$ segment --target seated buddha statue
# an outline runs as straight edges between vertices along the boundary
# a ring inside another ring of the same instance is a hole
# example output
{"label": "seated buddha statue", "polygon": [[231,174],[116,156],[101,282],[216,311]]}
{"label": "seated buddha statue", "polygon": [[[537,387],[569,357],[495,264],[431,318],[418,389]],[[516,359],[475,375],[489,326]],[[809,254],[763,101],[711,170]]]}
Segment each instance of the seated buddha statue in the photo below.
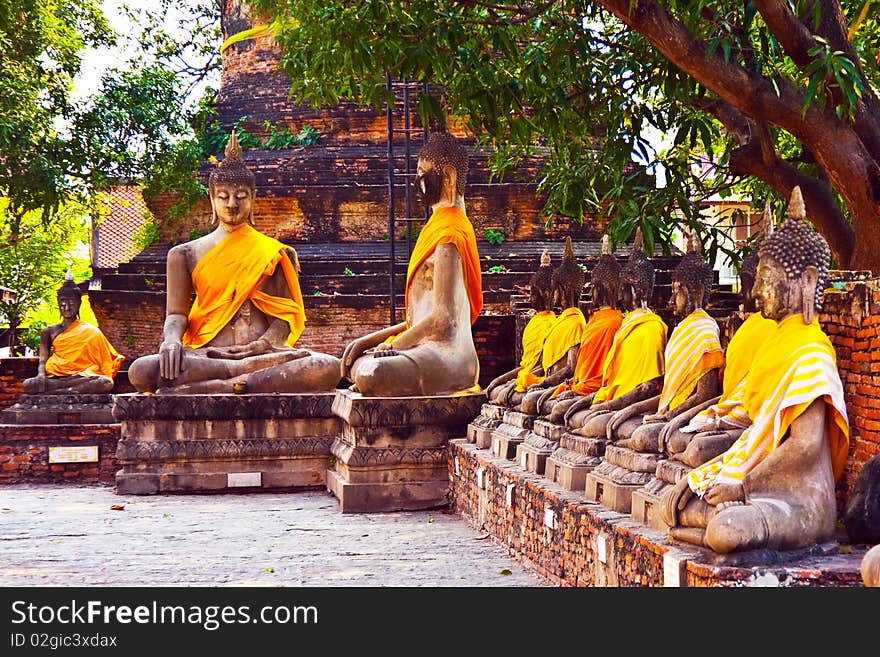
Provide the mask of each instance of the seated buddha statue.
{"label": "seated buddha statue", "polygon": [[474,229],[466,214],[464,197],[468,167],[468,153],[452,134],[442,131],[432,133],[417,155],[417,188],[431,214],[419,235],[409,260],[405,289],[405,321],[355,339],[346,346],[342,355],[341,374],[352,382],[351,390],[366,396],[420,396],[445,395],[476,389],[479,376],[479,362],[472,334],[472,326],[481,312],[483,304],[481,271]]}
{"label": "seated buddha statue", "polygon": [[209,175],[209,194],[216,228],[207,235],[170,248],[167,259],[167,294],[163,338],[158,353],[137,358],[128,370],[129,380],[137,391],[162,394],[233,393],[233,383],[243,383],[248,393],[284,392],[288,393],[332,391],[340,380],[338,357],[294,347],[304,328],[306,319],[297,271],[298,260],[293,249],[253,228],[254,174],[244,166],[242,150],[233,131],[225,149],[225,158]]}
{"label": "seated buddha statue", "polygon": [[44,328],[40,335],[38,371],[36,376],[25,380],[22,386],[26,394],[95,394],[110,393],[114,385],[114,379],[124,359],[106,338],[99,328],[79,319],[83,293],[74,282],[72,272],[68,272],[62,285],[57,292],[57,302],[62,321]]}
{"label": "seated buddha statue", "polygon": [[[738,319],[744,317],[727,343],[722,381],[722,391],[720,395],[675,416],[662,428],[659,439],[659,448],[670,458],[692,468],[700,465],[725,451],[751,423],[743,403],[746,376],[754,360],[754,356],[768,337],[775,331],[776,325],[774,321],[763,317],[757,309],[752,293],[758,259],[757,249],[753,249],[742,261],[740,275],[742,304]],[[765,224],[772,232],[772,224],[768,207],[765,212]]]}
{"label": "seated buddha statue", "polygon": [[529,286],[530,302],[533,313],[523,330],[521,339],[522,353],[519,366],[496,377],[486,388],[487,401],[492,404],[506,406],[511,392],[524,392],[527,387],[538,380],[538,374],[541,370],[541,356],[545,338],[556,319],[556,315],[552,308],[553,296],[551,258],[546,248],[542,254],[539,267],[531,277]]}
{"label": "seated buddha statue", "polygon": [[632,250],[620,274],[622,307],[627,311],[607,353],[602,368],[602,380],[600,388],[596,392],[576,399],[565,412],[564,419],[568,431],[580,436],[605,438],[608,423],[613,413],[638,401],[657,394],[663,381],[664,365],[664,351],[667,341],[668,327],[659,316],[648,307],[653,291],[655,269],[642,248],[641,230],[637,229]]}
{"label": "seated buddha statue", "polygon": [[508,403],[512,408],[530,416],[537,416],[537,405],[540,398],[547,388],[553,388],[572,375],[586,324],[586,320],[579,306],[580,298],[583,290],[585,277],[583,270],[579,267],[574,256],[571,238],[567,236],[561,263],[553,272],[552,280],[554,304],[562,309],[560,313],[549,330],[543,344],[539,374],[523,392],[515,391],[510,395]]}
{"label": "seated buddha statue", "polygon": [[605,358],[611,347],[615,335],[623,320],[623,313],[618,309],[621,265],[610,250],[609,239],[605,234],[602,241],[602,251],[591,273],[591,292],[594,310],[590,314],[576,359],[573,375],[554,388],[548,388],[539,399],[538,414],[555,424],[564,424],[565,413],[575,401],[597,391],[602,385],[602,369]]}
{"label": "seated buddha statue", "polygon": [[607,438],[617,446],[640,452],[659,453],[659,433],[671,418],[718,395],[720,386],[719,376],[724,360],[718,324],[704,309],[713,280],[712,269],[699,253],[695,238],[691,236],[686,252],[672,274],[672,291],[670,303],[676,316],[680,318],[669,337],[664,354],[665,370],[660,394],[634,402],[614,414],[607,424]]}
{"label": "seated buddha statue", "polygon": [[816,313],[821,309],[830,255],[827,243],[806,221],[800,188],[794,187],[784,224],[761,242],[753,294],[764,317],[777,322],[777,328],[756,353],[746,377],[743,404],[752,423],[729,449],[693,470],[662,494],[659,505],[661,517],[669,529],[669,538],[703,546],[722,554],[755,549],[791,550],[833,538],[837,519],[835,483],[842,473],[848,451],[849,427],[834,347],[819,325]]}

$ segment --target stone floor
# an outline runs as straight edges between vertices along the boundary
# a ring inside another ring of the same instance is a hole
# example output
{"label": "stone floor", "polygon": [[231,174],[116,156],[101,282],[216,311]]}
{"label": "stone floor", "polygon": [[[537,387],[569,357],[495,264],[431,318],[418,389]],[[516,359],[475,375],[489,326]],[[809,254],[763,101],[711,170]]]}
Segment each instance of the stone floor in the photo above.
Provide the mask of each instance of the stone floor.
{"label": "stone floor", "polygon": [[323,491],[201,495],[117,496],[111,486],[17,484],[0,487],[0,586],[178,586],[439,587],[545,587],[550,585],[495,542],[454,515],[440,510],[374,514],[340,514],[336,498]]}

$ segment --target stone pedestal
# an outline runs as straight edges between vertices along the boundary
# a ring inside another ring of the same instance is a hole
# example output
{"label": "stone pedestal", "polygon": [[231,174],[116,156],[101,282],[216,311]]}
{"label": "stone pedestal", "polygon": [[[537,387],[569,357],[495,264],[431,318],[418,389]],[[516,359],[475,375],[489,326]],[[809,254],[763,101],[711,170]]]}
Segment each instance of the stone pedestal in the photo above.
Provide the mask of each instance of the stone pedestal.
{"label": "stone pedestal", "polygon": [[467,441],[475,444],[478,449],[490,449],[492,442],[492,432],[502,423],[505,408],[499,405],[484,403],[481,408],[480,415],[468,424],[467,431]]}
{"label": "stone pedestal", "polygon": [[310,394],[181,395],[146,395],[137,393],[117,395],[113,408],[114,417],[121,423],[121,438],[117,447],[117,458],[121,467],[116,476],[117,493],[122,494],[151,494],[171,492],[205,492],[232,489],[283,489],[324,486],[332,442],[340,432],[341,422],[332,412],[333,392]]}
{"label": "stone pedestal", "polygon": [[545,420],[534,420],[533,429],[517,447],[516,458],[522,469],[539,474],[544,474],[547,458],[559,447],[559,440],[566,430],[564,426],[553,424]]}
{"label": "stone pedestal", "polygon": [[327,473],[327,489],[338,498],[342,513],[381,512],[426,509],[444,505],[448,503],[449,481],[447,443],[450,439],[465,437],[468,424],[479,412],[486,399],[484,392],[459,395],[424,397],[366,397],[348,390],[339,390],[333,400],[332,411],[342,422],[341,433],[333,443],[331,450],[336,462]]}
{"label": "stone pedestal", "polygon": [[69,424],[112,424],[116,422],[112,413],[114,394],[40,394],[38,395],[23,395],[16,403],[0,412],[0,423],[25,425],[38,424],[54,424],[58,425]]}
{"label": "stone pedestal", "polygon": [[517,456],[517,448],[530,433],[535,417],[516,411],[508,411],[504,413],[502,423],[492,432],[492,440],[491,451],[496,456],[510,460],[515,460]]}
{"label": "stone pedestal", "polygon": [[604,438],[589,438],[566,432],[560,438],[558,447],[546,460],[544,473],[546,478],[557,483],[567,490],[576,491],[584,491],[586,484],[586,475],[597,467],[601,462],[608,441]]}
{"label": "stone pedestal", "polygon": [[612,444],[607,444],[603,460],[594,470],[586,475],[585,493],[588,500],[600,503],[620,513],[631,513],[632,493],[646,484],[653,478],[658,462],[666,457],[662,454],[652,453],[641,453]]}
{"label": "stone pedestal", "polygon": [[670,459],[658,461],[654,477],[641,488],[632,492],[631,516],[637,521],[659,531],[666,531],[669,527],[661,520],[658,508],[660,498],[664,491],[690,472],[690,467],[678,461]]}

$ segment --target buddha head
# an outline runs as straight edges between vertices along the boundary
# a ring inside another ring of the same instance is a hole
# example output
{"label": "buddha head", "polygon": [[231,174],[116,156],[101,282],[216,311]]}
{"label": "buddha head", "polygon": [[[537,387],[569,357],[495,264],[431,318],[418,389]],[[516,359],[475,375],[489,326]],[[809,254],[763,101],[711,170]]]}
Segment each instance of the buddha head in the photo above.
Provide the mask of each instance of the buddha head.
{"label": "buddha head", "polygon": [[585,281],[585,275],[583,271],[578,265],[574,256],[571,238],[567,236],[561,264],[553,271],[552,282],[554,293],[554,300],[557,305],[562,308],[578,307]]}
{"label": "buddha head", "polygon": [[532,308],[538,312],[547,311],[551,310],[553,302],[553,271],[549,252],[545,247],[540,260],[540,265],[530,279],[530,301]]}
{"label": "buddha head", "polygon": [[684,317],[696,310],[704,307],[714,280],[713,270],[700,254],[695,233],[690,233],[687,238],[687,251],[673,272],[672,277],[672,291],[670,302],[677,316]]}
{"label": "buddha head", "polygon": [[602,239],[602,251],[592,270],[591,275],[593,304],[597,308],[605,306],[617,307],[619,301],[621,282],[621,265],[611,252],[608,235],[604,235]]}
{"label": "buddha head", "polygon": [[418,156],[416,187],[429,210],[444,198],[454,203],[464,195],[469,164],[467,151],[452,134],[445,130],[431,133],[428,140],[420,150]]}
{"label": "buddha head", "polygon": [[78,316],[82,301],[82,293],[79,287],[75,283],[73,279],[72,271],[68,270],[62,285],[58,290],[56,295],[59,311],[62,317],[66,319],[71,319]]}
{"label": "buddha head", "polygon": [[227,229],[235,229],[246,221],[253,226],[253,206],[255,194],[255,175],[244,165],[243,151],[233,131],[224,150],[224,160],[218,164],[210,174],[208,184],[212,208],[212,224],[216,225],[219,220]]}
{"label": "buddha head", "polygon": [[[742,308],[744,312],[751,313],[757,311],[756,302],[752,294],[754,286],[759,258],[758,254],[760,244],[760,240],[743,259],[740,268],[740,280],[741,286]],[[773,230],[773,222],[769,201],[766,202],[764,212],[762,225],[765,226],[765,236],[772,234]]]}
{"label": "buddha head", "polygon": [[792,192],[787,212],[787,219],[777,230],[763,239],[758,250],[759,257],[753,294],[764,317],[779,321],[790,315],[801,313],[805,323],[811,323],[816,312],[821,309],[830,258],[830,250],[826,241],[805,221],[805,209],[800,188],[796,186]]}
{"label": "buddha head", "polygon": [[644,252],[642,245],[642,238],[641,227],[637,228],[631,253],[621,272],[622,297],[625,310],[631,310],[641,308],[646,309],[652,299],[655,274],[654,267]]}

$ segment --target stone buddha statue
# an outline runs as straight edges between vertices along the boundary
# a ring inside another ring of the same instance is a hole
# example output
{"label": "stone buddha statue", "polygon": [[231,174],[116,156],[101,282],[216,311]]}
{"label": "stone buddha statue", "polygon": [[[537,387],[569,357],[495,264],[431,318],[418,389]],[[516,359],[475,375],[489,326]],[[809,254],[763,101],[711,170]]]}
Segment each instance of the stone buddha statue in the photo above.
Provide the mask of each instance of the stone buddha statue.
{"label": "stone buddha statue", "polygon": [[476,389],[479,373],[479,362],[472,334],[472,326],[481,312],[483,303],[481,271],[475,232],[466,214],[464,197],[468,167],[467,152],[451,133],[433,132],[418,154],[417,187],[432,214],[419,234],[409,261],[405,291],[406,321],[355,339],[346,346],[342,355],[341,374],[352,382],[352,391],[377,397],[446,395]]}
{"label": "stone buddha statue", "polygon": [[523,392],[533,383],[538,382],[541,371],[541,356],[545,338],[557,317],[552,308],[553,300],[553,291],[552,280],[553,272],[549,251],[545,248],[542,254],[539,267],[531,277],[529,289],[532,315],[523,330],[521,339],[522,353],[519,366],[497,377],[486,387],[487,401],[493,405],[507,406],[509,397],[514,391]]}
{"label": "stone buddha statue", "polygon": [[634,403],[657,394],[663,382],[664,364],[664,351],[667,341],[668,327],[659,316],[649,308],[654,282],[654,267],[642,249],[641,230],[637,229],[631,253],[620,274],[622,307],[627,311],[603,363],[601,386],[595,393],[576,399],[564,413],[565,425],[571,433],[586,437],[605,437],[607,425],[613,413]]}
{"label": "stone buddha statue", "polygon": [[602,241],[602,251],[591,273],[591,291],[594,310],[590,314],[576,359],[573,375],[554,388],[548,388],[542,395],[538,404],[538,414],[555,424],[564,424],[565,413],[577,399],[593,395],[602,385],[603,363],[624,318],[619,306],[621,265],[611,252],[609,238],[605,234]]}
{"label": "stone buddha statue", "polygon": [[849,427],[834,349],[815,316],[821,308],[830,253],[827,243],[806,221],[800,188],[794,187],[784,225],[761,242],[753,294],[764,317],[777,322],[777,328],[756,353],[747,374],[743,404],[752,423],[727,451],[694,469],[662,494],[659,505],[663,522],[669,527],[669,538],[703,546],[721,554],[756,549],[794,550],[833,538],[836,526],[835,482],[842,473],[848,451]]}
{"label": "stone buddha statue", "polygon": [[253,228],[254,174],[244,166],[242,150],[233,131],[227,143],[224,160],[209,174],[209,192],[215,229],[207,235],[171,248],[167,258],[167,294],[163,338],[158,353],[137,358],[128,370],[129,380],[137,391],[161,394],[232,393],[242,388],[251,393],[332,391],[340,380],[338,357],[295,347],[306,320],[297,271],[298,260],[293,249]]}
{"label": "stone buddha statue", "polygon": [[522,392],[513,391],[509,399],[509,405],[527,415],[536,417],[538,402],[548,388],[554,388],[573,374],[586,323],[586,319],[579,306],[586,275],[578,265],[574,256],[571,238],[567,236],[561,263],[554,271],[552,279],[554,304],[562,309],[560,313],[550,328],[544,341],[541,356],[541,372],[537,379]]}
{"label": "stone buddha statue", "polygon": [[22,385],[25,393],[33,395],[42,394],[95,394],[110,393],[114,385],[114,379],[124,359],[98,328],[78,318],[83,296],[80,289],[74,282],[72,272],[68,272],[62,285],[57,292],[57,303],[63,321],[43,328],[40,337],[38,372],[36,376],[25,380]]}

